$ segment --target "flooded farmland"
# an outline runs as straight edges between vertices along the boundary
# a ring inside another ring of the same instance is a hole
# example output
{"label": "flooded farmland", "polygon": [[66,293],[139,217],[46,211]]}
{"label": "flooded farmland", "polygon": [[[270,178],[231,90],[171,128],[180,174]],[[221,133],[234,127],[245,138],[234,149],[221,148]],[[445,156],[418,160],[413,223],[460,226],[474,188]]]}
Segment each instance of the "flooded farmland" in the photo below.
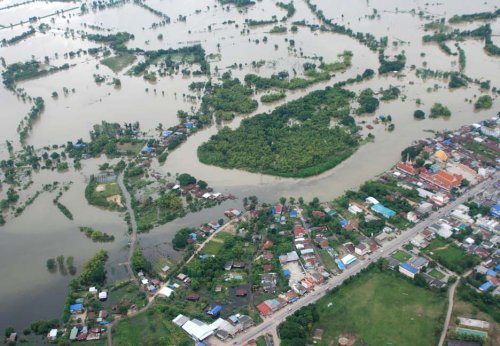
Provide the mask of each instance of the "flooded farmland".
{"label": "flooded farmland", "polygon": [[[188,173],[205,181],[217,191],[236,195],[239,199],[174,220],[139,236],[140,244],[151,257],[179,258],[180,254],[172,250],[171,240],[178,229],[218,219],[228,207],[241,207],[241,197],[255,195],[262,201],[272,202],[282,196],[289,196],[330,200],[383,172],[399,159],[401,151],[415,140],[429,135],[425,130],[455,129],[496,115],[500,110],[497,94],[483,90],[475,83],[451,91],[446,80],[435,78],[422,79],[416,76],[416,68],[444,71],[459,71],[458,56],[445,54],[435,43],[423,43],[426,23],[453,15],[495,10],[499,3],[444,0],[435,3],[415,0],[361,1],[311,0],[327,17],[357,32],[370,33],[377,38],[387,36],[389,42],[385,54],[392,57],[404,51],[407,60],[405,70],[346,86],[357,94],[368,87],[376,91],[393,86],[400,88],[403,97],[381,104],[375,114],[355,116],[356,123],[363,127],[362,134],[368,134],[367,126],[380,114],[391,115],[396,129],[391,133],[381,124],[373,126],[374,141],[361,145],[354,154],[336,167],[317,176],[306,178],[285,178],[201,164],[197,156],[197,148],[225,126],[237,128],[243,119],[272,110],[280,105],[349,78],[354,78],[367,69],[377,70],[379,66],[378,53],[348,36],[299,25],[296,33],[291,31],[292,23],[304,21],[309,26],[322,25],[305,0],[293,0],[296,10],[292,17],[276,24],[247,26],[247,20],[265,21],[285,16],[286,12],[270,0],[257,1],[255,5],[238,9],[232,5],[221,6],[217,0],[148,0],[143,3],[169,17],[171,23],[162,23],[165,19],[130,1],[110,2],[101,9],[93,9],[90,1],[58,2],[7,0],[0,3],[0,40],[9,40],[34,26],[36,33],[14,44],[1,44],[0,55],[7,65],[30,60],[48,61],[50,66],[69,64],[69,68],[37,78],[29,78],[16,83],[16,92],[3,87],[0,91],[0,159],[8,159],[10,155],[5,141],[11,141],[15,151],[21,150],[18,128],[33,104],[21,94],[45,99],[45,107],[40,116],[34,120],[25,143],[37,149],[80,139],[88,141],[94,124],[104,121],[121,124],[139,122],[143,132],[151,133],[161,123],[166,128],[178,125],[177,111],[196,112],[201,105],[202,93],[189,90],[190,83],[217,79],[228,70],[241,81],[250,72],[266,78],[281,71],[304,76],[303,64],[321,57],[327,62],[334,62],[343,51],[350,50],[353,54],[351,67],[307,88],[287,91],[285,99],[269,104],[260,103],[256,111],[219,124],[215,122],[189,136],[186,141],[170,153],[164,164],[152,163],[161,174]],[[82,161],[82,169],[60,173],[54,170],[33,170],[29,187],[19,190],[20,200],[26,200],[45,184],[72,182],[60,200],[75,216],[70,221],[52,204],[55,192],[44,192],[17,217],[7,216],[5,225],[0,228],[0,331],[10,324],[20,329],[36,319],[59,318],[71,276],[47,272],[45,262],[56,255],[74,256],[78,270],[100,247],[109,251],[108,280],[126,277],[125,269],[121,264],[127,259],[127,226],[122,212],[104,210],[88,204],[85,198],[85,185],[107,159],[103,156]],[[127,31],[135,37],[127,42],[127,48],[144,50],[173,49],[200,44],[205,51],[210,67],[210,75],[185,75],[179,71],[150,81],[128,73],[130,67],[145,60],[139,53],[136,61],[116,72],[99,62],[104,56],[88,54],[87,50],[105,45],[83,38],[88,34],[107,34]],[[482,40],[468,38],[459,44],[464,50],[467,61],[463,74],[480,81],[490,80],[490,86],[500,88],[500,58],[485,53]],[[445,105],[453,112],[451,117],[416,121],[413,116],[418,99],[426,113],[436,101]],[[77,229],[83,225],[99,228],[116,237],[112,243],[94,243],[84,237]],[[493,96],[493,108],[476,112],[473,101],[483,93]],[[490,21],[493,43],[500,46],[500,20]],[[1,173],[0,199],[6,198],[9,184],[4,182],[5,174]],[[484,23],[474,22],[455,26],[462,30],[475,28]],[[287,33],[269,33],[274,25],[287,26]],[[95,75],[103,76],[106,81],[96,84]],[[112,78],[120,78],[120,87],[111,84]],[[251,96],[257,101],[263,93],[258,92]]]}

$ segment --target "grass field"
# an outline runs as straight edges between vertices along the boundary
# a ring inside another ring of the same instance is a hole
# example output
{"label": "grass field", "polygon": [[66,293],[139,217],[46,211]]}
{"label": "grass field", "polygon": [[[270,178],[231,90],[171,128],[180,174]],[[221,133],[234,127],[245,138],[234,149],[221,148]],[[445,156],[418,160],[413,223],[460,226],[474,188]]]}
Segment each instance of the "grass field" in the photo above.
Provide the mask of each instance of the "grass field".
{"label": "grass field", "polygon": [[103,193],[105,197],[116,195],[118,194],[119,195],[121,194],[121,190],[118,185],[117,183],[113,182],[114,183],[109,183],[105,184],[105,189]]}
{"label": "grass field", "polygon": [[412,256],[409,254],[401,250],[398,250],[392,254],[391,257],[401,262],[405,262],[409,260]]}
{"label": "grass field", "polygon": [[193,345],[193,340],[180,328],[176,326],[162,314],[153,308],[148,311],[140,314],[132,318],[121,320],[112,330],[113,340],[113,344],[122,346],[151,345],[163,345],[182,346]]}
{"label": "grass field", "polygon": [[468,269],[479,263],[479,258],[476,256],[470,256],[465,251],[454,244],[439,238],[432,240],[427,248],[422,251],[447,268],[460,274],[464,272]]}
{"label": "grass field", "polygon": [[117,149],[121,152],[125,153],[126,154],[131,153],[129,154],[135,155],[139,154],[139,153],[144,146],[144,143],[125,143],[123,144],[117,144]]}
{"label": "grass field", "polygon": [[442,280],[445,276],[444,274],[439,271],[435,269],[432,269],[428,274],[433,277],[439,280]]}
{"label": "grass field", "polygon": [[435,345],[442,327],[442,319],[444,315],[446,303],[446,298],[426,289],[415,286],[402,278],[374,270],[353,281],[333,294],[320,300],[318,304],[319,322],[314,325],[312,329],[321,328],[325,330],[322,341],[318,345],[331,345],[333,340],[337,340],[340,333],[349,333],[357,337],[357,345],[395,345],[422,346]]}
{"label": "grass field", "polygon": [[335,270],[338,268],[334,260],[328,253],[326,250],[320,250],[319,252],[321,259],[327,270]]}
{"label": "grass field", "polygon": [[100,63],[110,68],[112,71],[116,73],[120,71],[127,66],[133,63],[136,59],[136,57],[132,54],[123,53],[112,57],[105,58],[100,61]]}
{"label": "grass field", "polygon": [[220,239],[215,238],[211,240],[203,247],[203,252],[209,255],[216,255],[222,248],[224,244],[224,241]]}

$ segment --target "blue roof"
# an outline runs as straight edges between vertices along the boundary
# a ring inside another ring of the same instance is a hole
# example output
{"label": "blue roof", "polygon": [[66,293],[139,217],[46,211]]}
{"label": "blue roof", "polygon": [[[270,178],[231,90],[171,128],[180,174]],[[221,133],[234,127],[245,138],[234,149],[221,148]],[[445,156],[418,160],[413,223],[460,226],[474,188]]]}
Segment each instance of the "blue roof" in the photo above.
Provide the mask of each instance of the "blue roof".
{"label": "blue roof", "polygon": [[401,267],[410,272],[414,274],[418,273],[418,269],[405,262],[405,263],[400,264]]}
{"label": "blue roof", "polygon": [[348,225],[349,223],[349,221],[347,220],[341,220],[340,223],[342,227],[344,227]]}
{"label": "blue roof", "polygon": [[497,218],[500,218],[500,204],[495,204],[497,205],[492,206],[490,210],[490,214]]}
{"label": "blue roof", "polygon": [[392,217],[396,215],[396,212],[386,207],[379,203],[379,204],[372,205],[371,208],[374,211],[381,214],[385,217],[388,218]]}
{"label": "blue roof", "polygon": [[274,299],[271,300],[275,303],[275,304],[279,306],[280,305],[282,304],[278,301],[280,300]]}
{"label": "blue roof", "polygon": [[496,267],[496,271],[500,272],[500,265],[499,263]]}
{"label": "blue roof", "polygon": [[220,305],[218,305],[214,307],[209,313],[209,314],[213,315],[217,315],[222,310],[222,306]]}
{"label": "blue roof", "polygon": [[191,122],[187,122],[183,125],[187,128],[192,128],[193,127],[193,123]]}
{"label": "blue roof", "polygon": [[284,270],[283,271],[284,276],[288,277],[290,274],[289,270],[286,269]]}
{"label": "blue roof", "polygon": [[447,145],[451,145],[452,143],[451,139],[447,139],[443,141],[443,144]]}
{"label": "blue roof", "polygon": [[192,239],[196,241],[197,239],[197,234],[195,233],[191,233],[190,236]]}
{"label": "blue roof", "polygon": [[77,143],[73,145],[73,147],[78,148],[82,148],[86,147],[86,144],[84,143]]}
{"label": "blue roof", "polygon": [[173,131],[166,130],[162,132],[162,136],[164,137],[168,137],[173,134]]}
{"label": "blue roof", "polygon": [[298,216],[297,212],[296,210],[292,210],[289,212],[289,216],[291,217],[295,217],[294,218]]}
{"label": "blue roof", "polygon": [[145,148],[144,146],[143,152],[150,153],[154,150],[152,149],[154,148],[147,146]]}
{"label": "blue roof", "polygon": [[497,274],[495,270],[489,269],[486,274],[487,275],[492,276],[496,276],[496,274]]}
{"label": "blue roof", "polygon": [[494,286],[488,281],[486,282],[479,287],[480,290],[482,291],[486,291],[492,287]]}
{"label": "blue roof", "polygon": [[70,311],[76,311],[83,310],[83,304],[72,304],[74,305],[70,305]]}
{"label": "blue roof", "polygon": [[335,259],[335,261],[340,270],[342,270],[342,271],[346,269],[345,266],[341,260],[337,259]]}
{"label": "blue roof", "polygon": [[434,173],[435,173],[441,170],[441,168],[438,164],[434,164],[430,166],[430,170]]}

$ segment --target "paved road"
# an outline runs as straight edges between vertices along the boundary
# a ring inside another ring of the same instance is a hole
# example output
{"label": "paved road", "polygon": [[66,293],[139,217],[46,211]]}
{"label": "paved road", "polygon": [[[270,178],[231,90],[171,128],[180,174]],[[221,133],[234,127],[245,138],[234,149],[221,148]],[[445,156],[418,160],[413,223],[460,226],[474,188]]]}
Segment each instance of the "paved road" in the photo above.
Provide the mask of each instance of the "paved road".
{"label": "paved road", "polygon": [[362,261],[356,261],[350,268],[339,275],[333,277],[326,283],[316,287],[315,291],[301,298],[296,302],[278,311],[269,317],[265,318],[263,323],[249,329],[244,333],[237,335],[234,339],[227,341],[235,345],[242,345],[252,339],[255,339],[264,333],[271,332],[288,316],[301,308],[314,302],[323,296],[331,289],[342,284],[348,277],[355,275],[365,268],[371,263],[375,262],[382,257],[386,257],[391,253],[413,238],[417,234],[443,216],[449,213],[460,204],[464,202],[470,197],[476,194],[483,189],[488,189],[496,180],[499,174],[495,174],[495,176],[480,183],[446,206],[431,214],[427,219],[422,221],[410,229],[405,231],[398,237],[387,243],[374,253],[366,260]]}

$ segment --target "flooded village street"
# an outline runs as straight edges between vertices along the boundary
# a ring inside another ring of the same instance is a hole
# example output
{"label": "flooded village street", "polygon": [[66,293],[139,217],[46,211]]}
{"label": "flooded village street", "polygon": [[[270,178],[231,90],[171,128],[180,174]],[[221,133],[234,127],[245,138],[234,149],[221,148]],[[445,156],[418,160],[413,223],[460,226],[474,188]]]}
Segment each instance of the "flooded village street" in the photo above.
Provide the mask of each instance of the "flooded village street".
{"label": "flooded village street", "polygon": [[[89,132],[102,121],[121,124],[139,122],[146,139],[157,137],[159,123],[164,130],[179,124],[178,110],[194,114],[201,107],[203,92],[190,90],[192,82],[216,81],[226,71],[242,81],[249,72],[265,78],[284,70],[301,78],[304,74],[303,64],[321,56],[326,62],[334,62],[345,49],[352,52],[352,67],[308,88],[286,91],[286,99],[266,104],[258,100],[264,92],[256,92],[251,97],[259,102],[257,110],[220,123],[214,122],[189,136],[185,142],[169,153],[165,163],[152,162],[154,169],[167,177],[185,172],[207,182],[215,191],[236,196],[214,207],[191,213],[138,235],[138,243],[148,257],[178,260],[183,254],[172,249],[172,240],[177,230],[219,219],[229,207],[241,208],[243,197],[257,196],[260,202],[274,202],[281,197],[302,197],[307,200],[317,197],[322,201],[329,201],[379,175],[400,160],[401,151],[417,139],[433,136],[429,131],[451,130],[496,116],[500,109],[498,94],[483,90],[475,83],[453,90],[448,89],[447,80],[435,78],[420,79],[411,66],[441,71],[458,71],[458,56],[444,54],[437,44],[422,42],[427,21],[419,12],[436,19],[460,14],[495,10],[499,4],[494,1],[483,2],[444,0],[434,3],[416,0],[355,0],[351,1],[311,0],[323,11],[325,16],[357,32],[368,32],[377,37],[388,36],[387,55],[394,56],[404,51],[406,55],[406,67],[401,73],[390,73],[344,87],[357,94],[367,88],[378,90],[398,85],[402,96],[393,101],[382,101],[374,114],[354,116],[362,137],[370,133],[376,138],[361,145],[354,154],[334,168],[309,178],[286,178],[202,164],[198,159],[197,150],[223,127],[238,128],[242,120],[272,110],[283,104],[361,74],[367,69],[377,70],[379,66],[378,54],[351,37],[301,26],[294,32],[269,34],[273,25],[247,26],[247,20],[270,20],[272,16],[283,17],[286,13],[275,5],[275,1],[264,0],[244,9],[222,5],[216,0],[147,0],[145,4],[171,17],[171,23],[159,25],[160,17],[128,0],[117,6],[80,13],[80,4],[92,5],[90,1],[60,2],[35,2],[8,9],[0,9],[0,40],[9,39],[28,30],[30,23],[11,25],[64,10],[70,11],[34,21],[37,33],[17,43],[0,47],[0,56],[9,64],[48,57],[52,66],[71,64],[70,69],[16,82],[17,92],[0,87],[0,161],[11,157],[5,141],[11,141],[15,152],[23,149],[19,139],[19,126],[32,106],[28,99],[23,101],[22,93],[45,99],[45,109],[33,123],[26,145],[32,146],[41,152],[53,145],[65,145],[68,141],[89,140]],[[31,177],[32,183],[19,191],[20,201],[25,201],[45,185],[55,182],[71,184],[60,200],[73,214],[74,220],[67,219],[53,202],[57,191],[44,192],[17,217],[7,217],[5,226],[0,226],[0,331],[10,324],[20,330],[34,320],[60,317],[72,275],[47,271],[46,260],[60,255],[73,256],[79,273],[86,261],[100,249],[107,249],[109,257],[107,264],[108,282],[128,277],[123,262],[127,260],[129,238],[124,212],[106,210],[89,204],[85,197],[85,189],[91,176],[99,173],[99,166],[109,161],[104,154],[99,157],[82,160],[80,171],[72,168],[64,172],[48,169],[33,170]],[[210,68],[210,75],[184,75],[178,71],[149,81],[126,72],[130,67],[145,60],[144,54],[137,54],[137,59],[128,67],[116,72],[98,62],[102,58],[86,54],[68,54],[74,51],[90,49],[101,45],[82,38],[83,32],[97,34],[127,32],[135,36],[127,44],[128,48],[150,50],[177,48],[200,44],[206,52]],[[486,53],[480,40],[468,39],[460,43],[468,60],[463,74],[482,81],[490,80],[492,87],[500,88],[500,58]],[[294,0],[296,11],[292,18],[282,24],[290,29],[293,21],[304,21],[309,25],[322,25],[305,0]],[[445,104],[452,113],[452,117],[418,120],[413,117],[417,99],[427,114],[435,102]],[[116,238],[112,243],[92,242],[79,232],[80,225],[103,230]],[[493,96],[492,109],[476,111],[473,103],[483,92]],[[500,22],[498,18],[490,22],[493,42],[500,47]],[[395,130],[390,132],[384,124],[373,124],[380,115],[391,115]],[[2,182],[0,189],[0,200],[6,198],[9,186]],[[1,1],[0,8],[21,2],[21,0]],[[461,29],[478,27],[478,23],[459,24]],[[50,26],[43,34],[38,28],[43,22]],[[104,82],[96,83],[96,74],[106,77]],[[113,78],[120,78],[120,86],[112,85]]]}

